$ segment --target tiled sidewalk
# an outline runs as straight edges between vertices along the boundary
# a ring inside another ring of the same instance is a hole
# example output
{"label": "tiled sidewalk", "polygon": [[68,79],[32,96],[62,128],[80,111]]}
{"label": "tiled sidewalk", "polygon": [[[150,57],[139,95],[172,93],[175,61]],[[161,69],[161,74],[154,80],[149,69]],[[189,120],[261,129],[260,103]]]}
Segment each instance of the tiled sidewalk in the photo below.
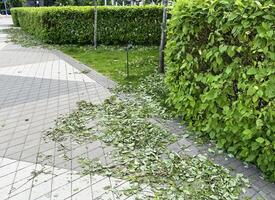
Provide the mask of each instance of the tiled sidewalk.
{"label": "tiled sidewalk", "polygon": [[[118,188],[127,187],[127,182],[113,178],[98,176],[87,176],[83,177],[78,174],[80,168],[77,160],[79,156],[94,158],[107,162],[109,152],[113,150],[98,141],[81,145],[75,143],[71,140],[67,141],[69,160],[64,160],[57,144],[53,142],[46,142],[43,138],[45,131],[54,125],[54,121],[58,116],[72,111],[79,100],[87,100],[94,103],[100,103],[111,94],[108,89],[114,87],[115,83],[94,71],[87,68],[81,64],[60,52],[39,48],[25,48],[7,42],[7,35],[0,32],[0,163],[0,200],[32,200],[36,199],[49,200],[77,199],[81,200],[110,199],[125,199],[125,197],[117,197],[111,192],[107,192],[104,188],[109,187]],[[217,155],[208,151],[211,145],[200,146],[195,144],[192,139],[184,138],[168,147],[173,151],[194,156],[201,154],[205,154],[218,164],[233,169],[232,173],[242,173],[249,178],[252,184],[244,194],[254,200],[260,199],[275,200],[275,186],[261,179],[259,170],[252,166],[246,165],[239,161],[223,154]],[[156,119],[155,123],[175,134],[185,132],[184,127],[174,121],[161,122]],[[0,17],[0,30],[9,27],[12,23],[10,18]]]}
{"label": "tiled sidewalk", "polygon": [[[54,125],[54,121],[60,114],[64,114],[69,112],[76,107],[76,102],[83,100],[87,100],[94,103],[101,103],[103,100],[111,95],[107,87],[113,87],[114,83],[93,71],[82,73],[82,65],[57,52],[39,48],[25,48],[7,42],[7,35],[0,32],[0,154],[0,200],[8,199],[15,200],[54,199],[58,200],[69,199],[79,199],[83,200],[96,199],[116,199],[113,193],[106,192],[105,187],[123,187],[124,181],[102,176],[91,176],[82,177],[77,174],[79,167],[77,160],[78,156],[92,156],[103,160],[108,152],[109,147],[105,148],[103,144],[99,142],[80,145],[70,142],[69,160],[65,160],[61,158],[62,154],[54,142],[45,142],[42,137],[46,130]],[[8,28],[12,23],[10,18],[0,16],[0,29]],[[95,77],[93,80],[89,77]]]}

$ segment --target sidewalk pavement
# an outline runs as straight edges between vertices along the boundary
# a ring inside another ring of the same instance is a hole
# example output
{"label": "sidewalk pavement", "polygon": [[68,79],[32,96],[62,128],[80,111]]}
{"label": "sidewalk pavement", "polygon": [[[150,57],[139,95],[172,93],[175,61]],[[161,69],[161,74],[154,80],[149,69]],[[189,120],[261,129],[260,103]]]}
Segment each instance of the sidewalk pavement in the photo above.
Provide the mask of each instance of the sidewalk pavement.
{"label": "sidewalk pavement", "polygon": [[[0,31],[0,154],[0,200],[18,200],[53,199],[57,200],[70,199],[88,200],[93,199],[116,199],[114,195],[103,188],[110,187],[123,187],[124,181],[113,178],[98,176],[83,176],[78,175],[80,168],[77,160],[79,156],[93,155],[100,159],[104,159],[109,150],[99,141],[81,145],[70,143],[70,160],[64,160],[55,143],[51,142],[46,143],[43,139],[46,130],[54,126],[54,120],[62,114],[66,114],[75,108],[78,101],[85,100],[95,103],[100,103],[111,95],[107,87],[113,87],[114,83],[101,75],[91,70],[88,74],[82,72],[81,64],[57,52],[40,48],[26,48],[7,42],[7,35]],[[11,18],[0,16],[0,30],[11,27],[12,23]]]}

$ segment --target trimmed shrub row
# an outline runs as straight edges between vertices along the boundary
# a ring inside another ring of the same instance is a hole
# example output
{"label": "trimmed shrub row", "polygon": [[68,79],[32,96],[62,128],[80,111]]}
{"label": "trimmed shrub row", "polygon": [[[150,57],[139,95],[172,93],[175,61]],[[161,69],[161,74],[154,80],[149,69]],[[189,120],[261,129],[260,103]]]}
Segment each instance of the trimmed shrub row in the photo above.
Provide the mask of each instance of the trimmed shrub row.
{"label": "trimmed shrub row", "polygon": [[[79,7],[69,6],[67,7],[52,7],[30,8],[15,8],[11,10],[13,19],[15,25],[19,25],[25,31],[48,43],[64,44],[69,43],[92,43],[93,39],[94,13],[94,7]],[[129,43],[136,44],[158,44],[160,40],[162,13],[162,8],[158,6],[128,7],[108,6],[110,7],[98,6],[98,15],[97,32],[98,42],[102,44],[125,44]]]}
{"label": "trimmed shrub row", "polygon": [[275,181],[275,30],[275,5],[273,0],[207,0],[179,0],[173,10],[168,32],[167,56],[168,68],[166,81],[169,88],[169,102],[175,107],[177,112],[190,126],[194,130],[217,141],[217,145],[239,158],[256,164],[271,180]]}
{"label": "trimmed shrub row", "polygon": [[14,26],[20,26],[19,23],[19,22],[17,14],[17,9],[19,8],[12,8],[11,11],[12,9],[11,13],[12,11],[12,19]]}

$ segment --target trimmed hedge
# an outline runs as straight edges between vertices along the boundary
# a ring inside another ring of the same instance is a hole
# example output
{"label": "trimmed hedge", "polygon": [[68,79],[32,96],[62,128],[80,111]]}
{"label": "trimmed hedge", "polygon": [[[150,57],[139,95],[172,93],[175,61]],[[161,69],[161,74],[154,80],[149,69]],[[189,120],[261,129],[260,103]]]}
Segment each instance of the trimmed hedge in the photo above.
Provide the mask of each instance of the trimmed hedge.
{"label": "trimmed hedge", "polygon": [[12,19],[14,26],[18,26],[16,27],[20,26],[19,23],[18,17],[17,14],[17,9],[19,8],[15,9],[17,8],[13,8],[12,10],[11,8],[12,18]]}
{"label": "trimmed hedge", "polygon": [[[64,44],[67,43],[92,43],[93,39],[94,7],[77,7],[71,6],[69,7],[52,7],[30,8],[16,8],[11,10],[15,26],[16,25],[20,25],[24,31],[34,35],[45,42],[50,43]],[[158,6],[129,7],[110,6],[106,7],[98,6],[98,28],[97,32],[98,42],[104,44],[125,44],[129,43],[136,44],[158,44],[160,40],[162,13],[162,9]]]}
{"label": "trimmed hedge", "polygon": [[169,102],[175,107],[177,112],[189,124],[192,129],[217,141],[218,146],[224,148],[230,153],[245,161],[255,163],[271,180],[275,180],[275,30],[275,6],[274,1],[268,0],[263,1],[259,0],[179,0],[173,10],[168,32],[168,41],[166,53],[168,65],[167,77],[166,81],[169,88]]}

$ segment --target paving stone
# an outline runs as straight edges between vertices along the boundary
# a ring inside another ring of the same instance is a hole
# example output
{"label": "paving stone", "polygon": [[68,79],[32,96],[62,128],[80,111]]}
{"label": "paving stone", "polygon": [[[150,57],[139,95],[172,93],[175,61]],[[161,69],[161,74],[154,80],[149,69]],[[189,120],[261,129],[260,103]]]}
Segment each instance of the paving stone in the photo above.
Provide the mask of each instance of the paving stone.
{"label": "paving stone", "polygon": [[90,159],[99,159],[100,157],[104,157],[104,152],[102,147],[99,147],[95,149],[91,151],[90,150],[88,154]]}
{"label": "paving stone", "polygon": [[253,188],[249,188],[245,190],[247,191],[245,193],[241,195],[241,199],[245,198],[246,197],[250,197],[250,198],[254,196],[254,195],[258,192],[253,189]]}
{"label": "paving stone", "polygon": [[274,191],[270,193],[269,192],[269,197],[273,200],[275,199],[275,192]]}
{"label": "paving stone", "polygon": [[91,151],[100,147],[104,147],[104,145],[99,141],[95,141],[91,143],[88,143],[87,145],[88,151]]}
{"label": "paving stone", "polygon": [[190,156],[193,157],[197,156],[199,153],[198,149],[197,148],[193,146],[189,146],[189,147],[184,149],[182,152],[182,153]]}
{"label": "paving stone", "polygon": [[256,167],[250,166],[250,167],[245,169],[242,173],[246,176],[248,177],[253,175],[256,174],[260,175],[259,171]]}
{"label": "paving stone", "polygon": [[269,183],[267,184],[260,189],[268,194],[271,193],[275,193],[275,185],[271,183]]}
{"label": "paving stone", "polygon": [[264,200],[264,197],[262,196],[258,193],[252,197],[251,200]]}
{"label": "paving stone", "polygon": [[185,138],[180,139],[178,142],[177,142],[179,146],[180,144],[181,148],[186,148],[190,146],[191,146],[192,143],[187,139]]}
{"label": "paving stone", "polygon": [[181,151],[181,146],[178,146],[180,145],[176,142],[177,143],[170,144],[168,147],[169,150],[177,153]]}
{"label": "paving stone", "polygon": [[205,145],[200,145],[196,147],[198,148],[198,149],[201,154],[204,154],[209,156],[209,158],[212,154],[210,156],[208,151],[209,147]]}
{"label": "paving stone", "polygon": [[258,195],[259,194],[264,200],[271,200],[268,195],[268,194],[263,191],[259,191]]}

